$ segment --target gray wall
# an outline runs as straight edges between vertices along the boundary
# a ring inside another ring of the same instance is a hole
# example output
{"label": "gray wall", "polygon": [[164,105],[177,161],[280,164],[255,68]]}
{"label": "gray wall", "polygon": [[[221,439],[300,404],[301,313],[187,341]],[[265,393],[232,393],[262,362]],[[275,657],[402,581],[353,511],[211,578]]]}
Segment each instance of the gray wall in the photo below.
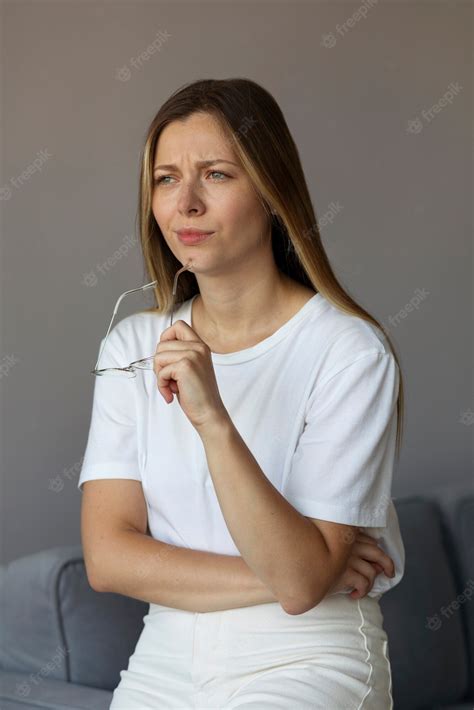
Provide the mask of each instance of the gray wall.
{"label": "gray wall", "polygon": [[[139,154],[147,126],[162,102],[181,84],[199,78],[250,77],[269,89],[280,103],[300,151],[325,244],[339,279],[358,301],[390,328],[402,362],[407,394],[406,430],[403,454],[395,472],[393,497],[445,487],[447,493],[472,483],[472,435],[474,428],[472,377],[472,163],[470,152],[472,113],[472,4],[451,2],[105,2],[4,2],[2,6],[2,172],[0,182],[2,220],[0,389],[2,404],[2,562],[48,547],[80,542],[80,493],[76,487],[90,420],[95,358],[118,294],[146,282],[135,230]],[[152,302],[131,296],[119,313],[124,316]]]}

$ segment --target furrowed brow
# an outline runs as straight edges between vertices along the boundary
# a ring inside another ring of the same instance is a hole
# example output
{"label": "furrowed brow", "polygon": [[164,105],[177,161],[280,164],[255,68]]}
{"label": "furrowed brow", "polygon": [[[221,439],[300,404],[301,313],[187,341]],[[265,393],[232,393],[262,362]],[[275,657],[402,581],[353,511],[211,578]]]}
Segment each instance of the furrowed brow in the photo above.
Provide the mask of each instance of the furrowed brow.
{"label": "furrowed brow", "polygon": [[[222,159],[215,159],[211,160],[199,161],[196,164],[197,167],[209,167],[216,164],[221,163],[227,163],[239,167],[236,163],[228,160]],[[162,164],[154,166],[153,172],[156,172],[158,170],[179,170],[178,166],[174,164]]]}

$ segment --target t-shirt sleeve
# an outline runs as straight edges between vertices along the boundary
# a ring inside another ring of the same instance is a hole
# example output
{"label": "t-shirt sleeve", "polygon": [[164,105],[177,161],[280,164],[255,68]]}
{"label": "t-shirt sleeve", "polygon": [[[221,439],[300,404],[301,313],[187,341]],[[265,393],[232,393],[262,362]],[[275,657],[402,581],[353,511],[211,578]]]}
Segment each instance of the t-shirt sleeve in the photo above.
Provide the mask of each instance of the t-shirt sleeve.
{"label": "t-shirt sleeve", "polygon": [[[97,479],[126,479],[141,480],[137,441],[136,378],[91,375],[94,379],[94,386],[92,411],[87,443],[78,484],[79,490],[85,481]],[[120,322],[110,333],[100,359],[99,368],[112,367],[122,367],[129,364],[127,356],[123,354],[123,339],[120,335]],[[104,338],[101,342],[99,352],[103,344]]]}
{"label": "t-shirt sleeve", "polygon": [[393,354],[388,351],[373,350],[360,353],[356,359],[326,377],[311,393],[307,405],[305,425],[295,450],[283,494],[288,501],[304,516],[351,525],[370,527],[385,527],[390,503],[397,419],[397,402],[399,386],[399,369]]}

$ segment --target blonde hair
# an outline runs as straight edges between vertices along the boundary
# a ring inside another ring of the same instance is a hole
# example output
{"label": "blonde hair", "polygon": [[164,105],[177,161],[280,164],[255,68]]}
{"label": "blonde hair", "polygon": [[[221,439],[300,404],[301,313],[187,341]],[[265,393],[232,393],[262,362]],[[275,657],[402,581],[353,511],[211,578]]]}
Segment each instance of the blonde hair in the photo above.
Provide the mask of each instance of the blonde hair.
{"label": "blonde hair", "polygon": [[[162,313],[171,309],[174,276],[182,266],[169,248],[152,212],[153,182],[153,167],[156,147],[162,130],[172,121],[183,120],[197,112],[211,115],[218,121],[252,183],[270,221],[273,254],[279,270],[303,285],[319,292],[336,307],[347,314],[359,317],[378,328],[384,333],[399,369],[399,388],[397,404],[396,456],[400,455],[404,413],[404,389],[400,363],[393,344],[384,327],[349,295],[336,278],[321,240],[318,223],[306,182],[297,147],[291,135],[280,107],[270,93],[254,81],[242,78],[217,80],[205,79],[186,84],[174,92],[161,107],[149,126],[141,156],[138,215],[138,226],[147,279],[157,282],[154,292],[157,305],[153,310]],[[183,302],[199,292],[196,276],[185,269],[178,279],[176,302]]]}

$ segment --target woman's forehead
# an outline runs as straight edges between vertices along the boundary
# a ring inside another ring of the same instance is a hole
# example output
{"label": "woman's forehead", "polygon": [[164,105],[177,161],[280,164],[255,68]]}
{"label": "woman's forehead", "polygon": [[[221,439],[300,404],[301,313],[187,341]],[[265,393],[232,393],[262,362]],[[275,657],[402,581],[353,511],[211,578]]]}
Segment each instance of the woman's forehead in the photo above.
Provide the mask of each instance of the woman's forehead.
{"label": "woman's forehead", "polygon": [[238,163],[232,146],[227,135],[219,124],[214,121],[210,122],[200,117],[191,116],[187,121],[173,121],[165,127],[159,136],[155,150],[155,163],[173,164],[182,159],[189,157],[196,161],[205,161],[221,159]]}

